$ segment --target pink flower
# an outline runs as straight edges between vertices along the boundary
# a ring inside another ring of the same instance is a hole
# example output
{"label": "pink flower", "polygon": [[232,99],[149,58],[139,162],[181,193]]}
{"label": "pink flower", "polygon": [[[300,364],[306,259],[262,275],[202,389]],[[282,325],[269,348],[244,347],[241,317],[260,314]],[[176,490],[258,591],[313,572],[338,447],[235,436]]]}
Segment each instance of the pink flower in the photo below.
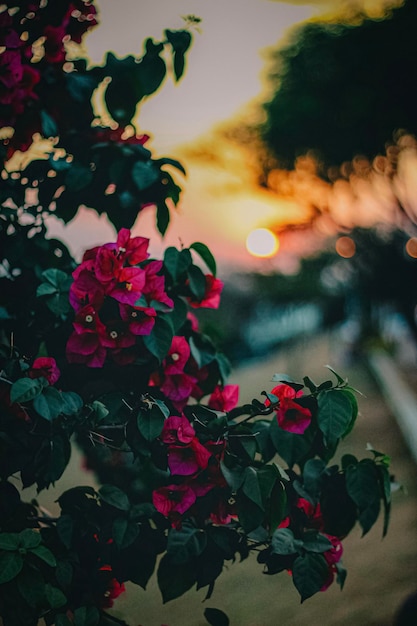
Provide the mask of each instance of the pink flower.
{"label": "pink flower", "polygon": [[205,276],[206,282],[206,286],[205,293],[203,297],[200,301],[196,300],[194,296],[188,298],[190,305],[194,308],[212,308],[217,309],[220,303],[220,296],[223,289],[224,284],[221,280],[216,278],[213,275],[209,274]]}
{"label": "pink flower", "polygon": [[153,308],[147,307],[138,307],[121,304],[119,306],[121,319],[128,324],[130,332],[136,335],[150,335],[155,323],[156,312]]}
{"label": "pink flower", "polygon": [[226,385],[222,387],[217,385],[214,390],[209,399],[208,406],[212,409],[218,411],[226,412],[231,410],[235,408],[238,402],[239,390],[239,385]]}
{"label": "pink flower", "polygon": [[116,245],[117,246],[118,254],[122,256],[123,260],[132,265],[138,264],[145,260],[149,257],[148,249],[149,239],[142,237],[130,237],[130,230],[123,228],[118,233]]}
{"label": "pink flower", "polygon": [[96,278],[102,283],[106,283],[117,279],[123,266],[121,259],[115,255],[113,250],[105,246],[101,246],[98,250],[94,264],[94,270]]}
{"label": "pink flower", "polygon": [[119,320],[114,320],[106,324],[104,328],[99,334],[99,340],[102,346],[113,350],[116,349],[127,348],[133,346],[136,341],[135,336],[131,333],[127,324]]}
{"label": "pink flower", "polygon": [[33,379],[35,378],[42,377],[46,378],[46,379],[50,385],[54,385],[58,380],[60,376],[60,371],[58,367],[54,358],[50,357],[40,357],[35,359],[29,372],[29,377]]}
{"label": "pink flower", "polygon": [[174,336],[172,340],[171,346],[167,355],[163,362],[164,372],[165,375],[178,374],[182,374],[185,366],[190,356],[190,347],[184,336]]}
{"label": "pink flower", "polygon": [[134,267],[130,267],[128,268],[123,268],[118,275],[117,284],[109,289],[108,295],[120,302],[126,304],[135,305],[136,301],[140,299],[145,284],[146,274],[142,269]]}
{"label": "pink flower", "polygon": [[177,443],[187,444],[191,442],[195,435],[195,430],[185,416],[170,416],[165,420],[161,435],[160,437],[163,442],[167,444],[179,444]]}
{"label": "pink flower", "polygon": [[160,261],[150,261],[144,268],[146,275],[146,281],[143,289],[143,293],[145,296],[148,303],[152,306],[153,301],[164,304],[169,308],[173,308],[174,304],[172,299],[165,293],[165,278],[157,273],[161,271],[164,262]]}
{"label": "pink flower", "polygon": [[75,317],[73,324],[74,329],[78,334],[87,333],[93,333],[97,334],[105,331],[105,327],[103,323],[99,320],[98,314],[94,306],[90,304],[88,304],[78,311]]}
{"label": "pink flower", "polygon": [[187,445],[183,446],[170,446],[168,452],[168,465],[172,475],[191,475],[195,474],[200,470],[205,469],[211,456],[210,452],[200,443],[196,437]]}
{"label": "pink flower", "polygon": [[[304,433],[310,424],[311,420],[311,411],[307,408],[300,405],[295,400],[303,395],[301,390],[297,391],[289,385],[283,383],[273,388],[271,392],[279,399],[279,406],[276,410],[278,423],[281,428],[289,432],[300,434]],[[265,403],[266,407],[270,405],[269,399]]]}
{"label": "pink flower", "polygon": [[191,487],[186,484],[178,485],[173,484],[165,487],[162,487],[153,491],[152,497],[154,506],[160,513],[166,517],[173,513],[177,513],[182,514],[190,508],[196,501],[196,496]]}
{"label": "pink flower", "polygon": [[183,373],[179,374],[170,375],[165,378],[160,386],[162,392],[173,404],[178,410],[182,410],[186,404],[194,388],[196,382],[196,378]]}
{"label": "pink flower", "polygon": [[98,334],[85,332],[81,334],[75,332],[69,337],[66,348],[66,354],[68,362],[71,363],[85,364],[89,367],[102,367],[106,357],[106,350],[100,342]]}

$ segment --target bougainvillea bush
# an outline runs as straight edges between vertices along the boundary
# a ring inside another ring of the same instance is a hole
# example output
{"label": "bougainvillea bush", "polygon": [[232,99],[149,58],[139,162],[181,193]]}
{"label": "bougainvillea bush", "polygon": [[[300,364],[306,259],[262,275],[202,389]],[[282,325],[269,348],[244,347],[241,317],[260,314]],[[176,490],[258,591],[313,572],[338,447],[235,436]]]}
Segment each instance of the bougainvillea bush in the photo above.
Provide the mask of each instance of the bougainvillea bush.
{"label": "bougainvillea bush", "polygon": [[[35,626],[41,618],[45,624],[87,626],[123,623],[108,611],[128,580],[144,589],[155,574],[164,603],[194,588],[205,588],[209,598],[226,563],[245,559],[255,550],[261,573],[290,572],[302,601],[334,584],[343,585],[346,573],[342,564],[343,540],[357,523],[366,534],[382,513],[384,535],[389,524],[390,480],[387,456],[371,449],[362,461],[347,453],[335,462],[339,442],[353,429],[358,411],[356,393],[344,378],[330,368],[328,380],[316,385],[304,372],[297,381],[273,373],[252,403],[239,405],[239,387],[227,384],[230,363],[198,325],[199,308],[218,308],[224,283],[217,277],[215,260],[204,242],[166,249],[161,259],[149,256],[149,239],[132,233],[137,216],[149,206],[156,208],[158,230],[164,235],[180,192],[173,172],[184,169],[174,158],[154,158],[132,123],[139,102],[159,89],[166,75],[178,81],[182,75],[196,17],[187,18],[184,30],[166,30],[160,43],[148,38],[141,56],[119,58],[110,52],[102,66],[90,66],[72,47],[98,22],[93,1],[31,1],[2,4],[0,15],[0,111],[2,134],[0,317],[0,616],[5,626]],[[62,241],[48,237],[47,220],[52,215],[68,223],[83,205],[105,214],[116,228],[113,240],[87,250],[77,263]],[[58,515],[52,515],[42,504],[43,493],[52,485],[58,487],[75,445],[81,449],[86,470],[96,472],[98,488],[75,484],[57,497]],[[98,86],[103,90],[110,126],[98,119],[91,101]],[[224,624],[227,618],[219,609],[204,611],[210,624]],[[29,152],[41,137],[49,139],[48,150]],[[25,490],[35,485],[37,500],[25,500]]]}

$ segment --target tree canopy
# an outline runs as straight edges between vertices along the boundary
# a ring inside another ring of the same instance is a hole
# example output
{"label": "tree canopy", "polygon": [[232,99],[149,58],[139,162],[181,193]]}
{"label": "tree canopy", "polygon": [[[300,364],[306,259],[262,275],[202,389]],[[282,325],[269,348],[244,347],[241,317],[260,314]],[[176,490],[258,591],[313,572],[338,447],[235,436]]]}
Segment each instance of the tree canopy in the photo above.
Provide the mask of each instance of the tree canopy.
{"label": "tree canopy", "polygon": [[417,40],[415,33],[417,6],[415,2],[407,1],[400,8],[394,9],[388,18],[383,20],[365,19],[358,25],[340,24],[325,22],[309,22],[298,29],[289,45],[274,52],[272,57],[273,65],[269,75],[269,83],[275,94],[263,106],[267,119],[262,128],[263,140],[282,166],[291,168],[297,156],[313,149],[326,165],[337,165],[361,153],[371,158],[382,151],[398,128],[413,133],[417,132],[417,118],[415,114],[417,103]]}

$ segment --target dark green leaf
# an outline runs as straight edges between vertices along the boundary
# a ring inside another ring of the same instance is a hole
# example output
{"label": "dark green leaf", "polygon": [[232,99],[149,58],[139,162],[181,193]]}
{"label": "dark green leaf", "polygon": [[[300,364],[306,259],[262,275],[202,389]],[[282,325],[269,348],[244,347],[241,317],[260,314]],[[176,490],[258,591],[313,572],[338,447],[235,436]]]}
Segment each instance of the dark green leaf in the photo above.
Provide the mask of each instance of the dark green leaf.
{"label": "dark green leaf", "polygon": [[164,603],[179,597],[191,588],[196,582],[196,571],[195,564],[191,562],[176,564],[167,553],[162,558],[158,567],[157,576],[158,584],[162,597]]}
{"label": "dark green leaf", "polygon": [[204,298],[206,290],[206,279],[204,274],[200,268],[195,265],[191,265],[188,270],[189,285],[194,297],[197,301],[201,301]]}
{"label": "dark green leaf", "polygon": [[13,551],[17,550],[20,544],[20,535],[17,533],[0,533],[0,550],[6,550]]}
{"label": "dark green leaf", "polygon": [[164,236],[168,227],[170,220],[170,215],[168,207],[166,203],[163,201],[157,203],[157,228],[159,232],[163,236]]}
{"label": "dark green leaf", "polygon": [[[81,397],[77,393],[68,391],[69,392],[61,392],[62,405],[61,412],[65,415],[69,416],[77,414],[83,405],[83,401]],[[97,400],[96,404],[100,404]]]}
{"label": "dark green leaf", "polygon": [[43,545],[38,546],[33,548],[29,551],[35,555],[46,563],[54,568],[56,565],[56,559],[54,555],[47,547]]}
{"label": "dark green leaf", "polygon": [[41,605],[44,598],[45,586],[45,581],[39,570],[31,567],[24,567],[18,576],[16,580],[19,591],[22,596],[30,606],[35,607]]}
{"label": "dark green leaf", "polygon": [[114,530],[112,534],[115,542],[118,548],[122,549],[126,548],[132,544],[138,536],[139,532],[139,525],[135,522],[131,522],[124,518],[116,518],[113,523],[112,529]]}
{"label": "dark green leaf", "polygon": [[293,532],[288,528],[277,528],[274,532],[272,536],[272,549],[275,554],[284,555],[289,555],[297,553],[297,543],[296,545]]}
{"label": "dark green leaf", "polygon": [[179,251],[176,247],[170,246],[165,250],[164,257],[164,262],[165,266],[175,282],[188,268],[192,262],[191,254],[188,249],[186,249]]}
{"label": "dark green leaf", "polygon": [[139,431],[147,441],[152,441],[158,437],[161,433],[165,419],[165,414],[155,402],[149,409],[139,411],[137,417],[137,423]]}
{"label": "dark green leaf", "polygon": [[72,162],[70,167],[67,171],[65,175],[65,185],[68,191],[75,192],[80,191],[86,187],[92,182],[93,176],[91,169],[76,162]]}
{"label": "dark green leaf", "polygon": [[211,273],[216,276],[217,271],[216,262],[214,257],[208,247],[203,243],[199,242],[195,242],[191,244],[190,249],[194,250],[198,254],[206,264]]}
{"label": "dark green leaf", "polygon": [[108,504],[120,510],[127,511],[129,510],[130,506],[129,500],[125,492],[115,486],[108,484],[103,484],[98,491],[98,492],[101,499]]}
{"label": "dark green leaf", "polygon": [[382,465],[378,465],[377,468],[378,473],[380,482],[382,487],[382,496],[384,508],[384,515],[383,536],[387,534],[390,519],[391,499],[391,485],[390,476],[388,468]]}
{"label": "dark green leaf", "polygon": [[307,433],[301,434],[291,433],[280,428],[278,424],[277,420],[274,416],[271,421],[270,432],[271,439],[274,445],[276,450],[283,460],[287,462],[290,468],[297,463],[301,463],[309,451],[310,449],[310,442]]}
{"label": "dark green leaf", "polygon": [[57,581],[61,587],[65,588],[69,588],[71,584],[73,576],[73,568],[72,564],[68,561],[58,561],[56,568],[55,573]]}
{"label": "dark green leaf", "polygon": [[190,524],[184,523],[180,529],[171,529],[168,535],[167,552],[173,564],[181,564],[186,563],[191,559],[200,555],[203,551],[207,544],[207,538],[206,533],[202,530],[194,527]]}
{"label": "dark green leaf", "polygon": [[157,159],[153,162],[161,166],[166,165],[171,165],[177,169],[178,169],[185,175],[186,175],[186,171],[183,165],[178,161],[174,159],[165,157],[163,158]]}
{"label": "dark green leaf", "polygon": [[35,379],[27,378],[23,378],[18,380],[12,385],[10,393],[10,399],[12,403],[17,402],[21,403],[30,401],[40,394],[44,386],[44,384],[40,378]]}
{"label": "dark green leaf", "polygon": [[42,539],[40,532],[30,529],[24,529],[20,534],[20,542],[23,547],[27,549],[35,548],[41,543]]}
{"label": "dark green leaf", "polygon": [[146,162],[142,161],[137,161],[133,164],[132,171],[132,178],[138,190],[142,191],[146,189],[159,180],[160,176],[160,172],[155,166],[153,162],[150,160]]}
{"label": "dark green leaf", "polygon": [[17,552],[6,551],[0,553],[0,584],[8,582],[16,577],[22,569],[23,565],[23,559],[21,555]]}
{"label": "dark green leaf", "polygon": [[99,613],[96,607],[92,606],[84,606],[77,608],[74,612],[74,626],[97,626],[100,618]]}
{"label": "dark green leaf", "polygon": [[315,531],[307,531],[303,537],[303,546],[306,551],[317,553],[322,553],[327,551],[332,548],[332,544],[329,539],[325,536]]}
{"label": "dark green leaf", "polygon": [[41,117],[42,135],[46,138],[56,137],[59,134],[55,120],[48,114],[46,110],[41,109],[40,114]]}
{"label": "dark green leaf", "polygon": [[206,608],[204,611],[204,615],[208,623],[212,626],[229,626],[230,622],[226,614],[222,611],[218,609],[214,608]]}
{"label": "dark green leaf", "polygon": [[348,466],[346,470],[346,485],[348,493],[359,509],[359,521],[362,527],[363,535],[367,533],[373,525],[378,517],[380,509],[380,489],[377,470],[375,465],[372,461],[364,460],[355,465]]}
{"label": "dark green leaf", "polygon": [[171,345],[173,337],[173,331],[171,325],[163,317],[159,316],[155,319],[155,323],[153,328],[151,334],[143,337],[144,343],[148,350],[161,361],[167,354]]}
{"label": "dark green leaf", "polygon": [[58,535],[63,544],[68,548],[72,547],[71,546],[74,526],[73,518],[69,515],[63,514],[59,519],[57,523],[57,529]]}
{"label": "dark green leaf", "polygon": [[56,419],[61,414],[64,403],[60,392],[53,387],[47,387],[43,389],[41,394],[34,398],[33,406],[37,413],[49,421]]}
{"label": "dark green leaf", "polygon": [[352,405],[349,398],[341,390],[335,389],[319,392],[317,399],[318,403],[318,424],[320,429],[324,435],[326,442],[331,446],[335,444],[337,440],[344,436],[348,429],[352,420],[353,412]]}
{"label": "dark green leaf", "polygon": [[60,607],[66,604],[67,599],[63,592],[59,589],[55,587],[50,584],[45,584],[45,592],[46,598],[51,608],[55,609]]}
{"label": "dark green leaf", "polygon": [[307,553],[296,558],[293,565],[293,581],[295,586],[300,594],[302,602],[318,592],[322,588],[328,577],[329,571],[327,563],[324,557],[321,554]]}

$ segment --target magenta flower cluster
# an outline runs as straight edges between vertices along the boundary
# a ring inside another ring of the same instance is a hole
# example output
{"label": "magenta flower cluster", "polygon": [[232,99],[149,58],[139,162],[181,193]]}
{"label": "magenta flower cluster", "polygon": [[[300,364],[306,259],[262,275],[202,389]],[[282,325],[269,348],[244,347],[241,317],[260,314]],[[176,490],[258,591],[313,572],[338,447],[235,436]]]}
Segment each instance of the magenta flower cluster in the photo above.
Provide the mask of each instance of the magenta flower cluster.
{"label": "magenta flower cluster", "polygon": [[73,273],[74,280],[70,290],[70,302],[76,313],[73,324],[74,330],[67,342],[66,355],[69,363],[78,363],[97,368],[102,367],[109,353],[115,362],[122,365],[133,362],[138,355],[136,341],[138,336],[149,335],[152,331],[157,313],[153,305],[164,306],[168,309],[173,308],[173,300],[165,293],[165,278],[159,274],[163,265],[162,261],[151,261],[144,263],[149,257],[148,249],[149,239],[141,237],[130,237],[130,229],[120,229],[116,243],[110,243],[89,250],[85,253],[81,264]]}
{"label": "magenta flower cluster", "polygon": [[97,25],[95,8],[91,0],[74,0],[68,5],[64,2],[60,8],[57,2],[45,3],[40,0],[24,0],[19,3],[17,17],[4,4],[0,11],[0,95],[0,125],[7,127],[16,127],[16,122],[25,113],[25,124],[18,129],[9,145],[8,158],[16,149],[27,150],[32,142],[32,137],[35,132],[41,132],[41,116],[34,115],[31,106],[38,98],[36,87],[41,80],[43,66],[58,65],[62,67],[66,60],[65,42],[70,40],[80,43],[86,31]]}

